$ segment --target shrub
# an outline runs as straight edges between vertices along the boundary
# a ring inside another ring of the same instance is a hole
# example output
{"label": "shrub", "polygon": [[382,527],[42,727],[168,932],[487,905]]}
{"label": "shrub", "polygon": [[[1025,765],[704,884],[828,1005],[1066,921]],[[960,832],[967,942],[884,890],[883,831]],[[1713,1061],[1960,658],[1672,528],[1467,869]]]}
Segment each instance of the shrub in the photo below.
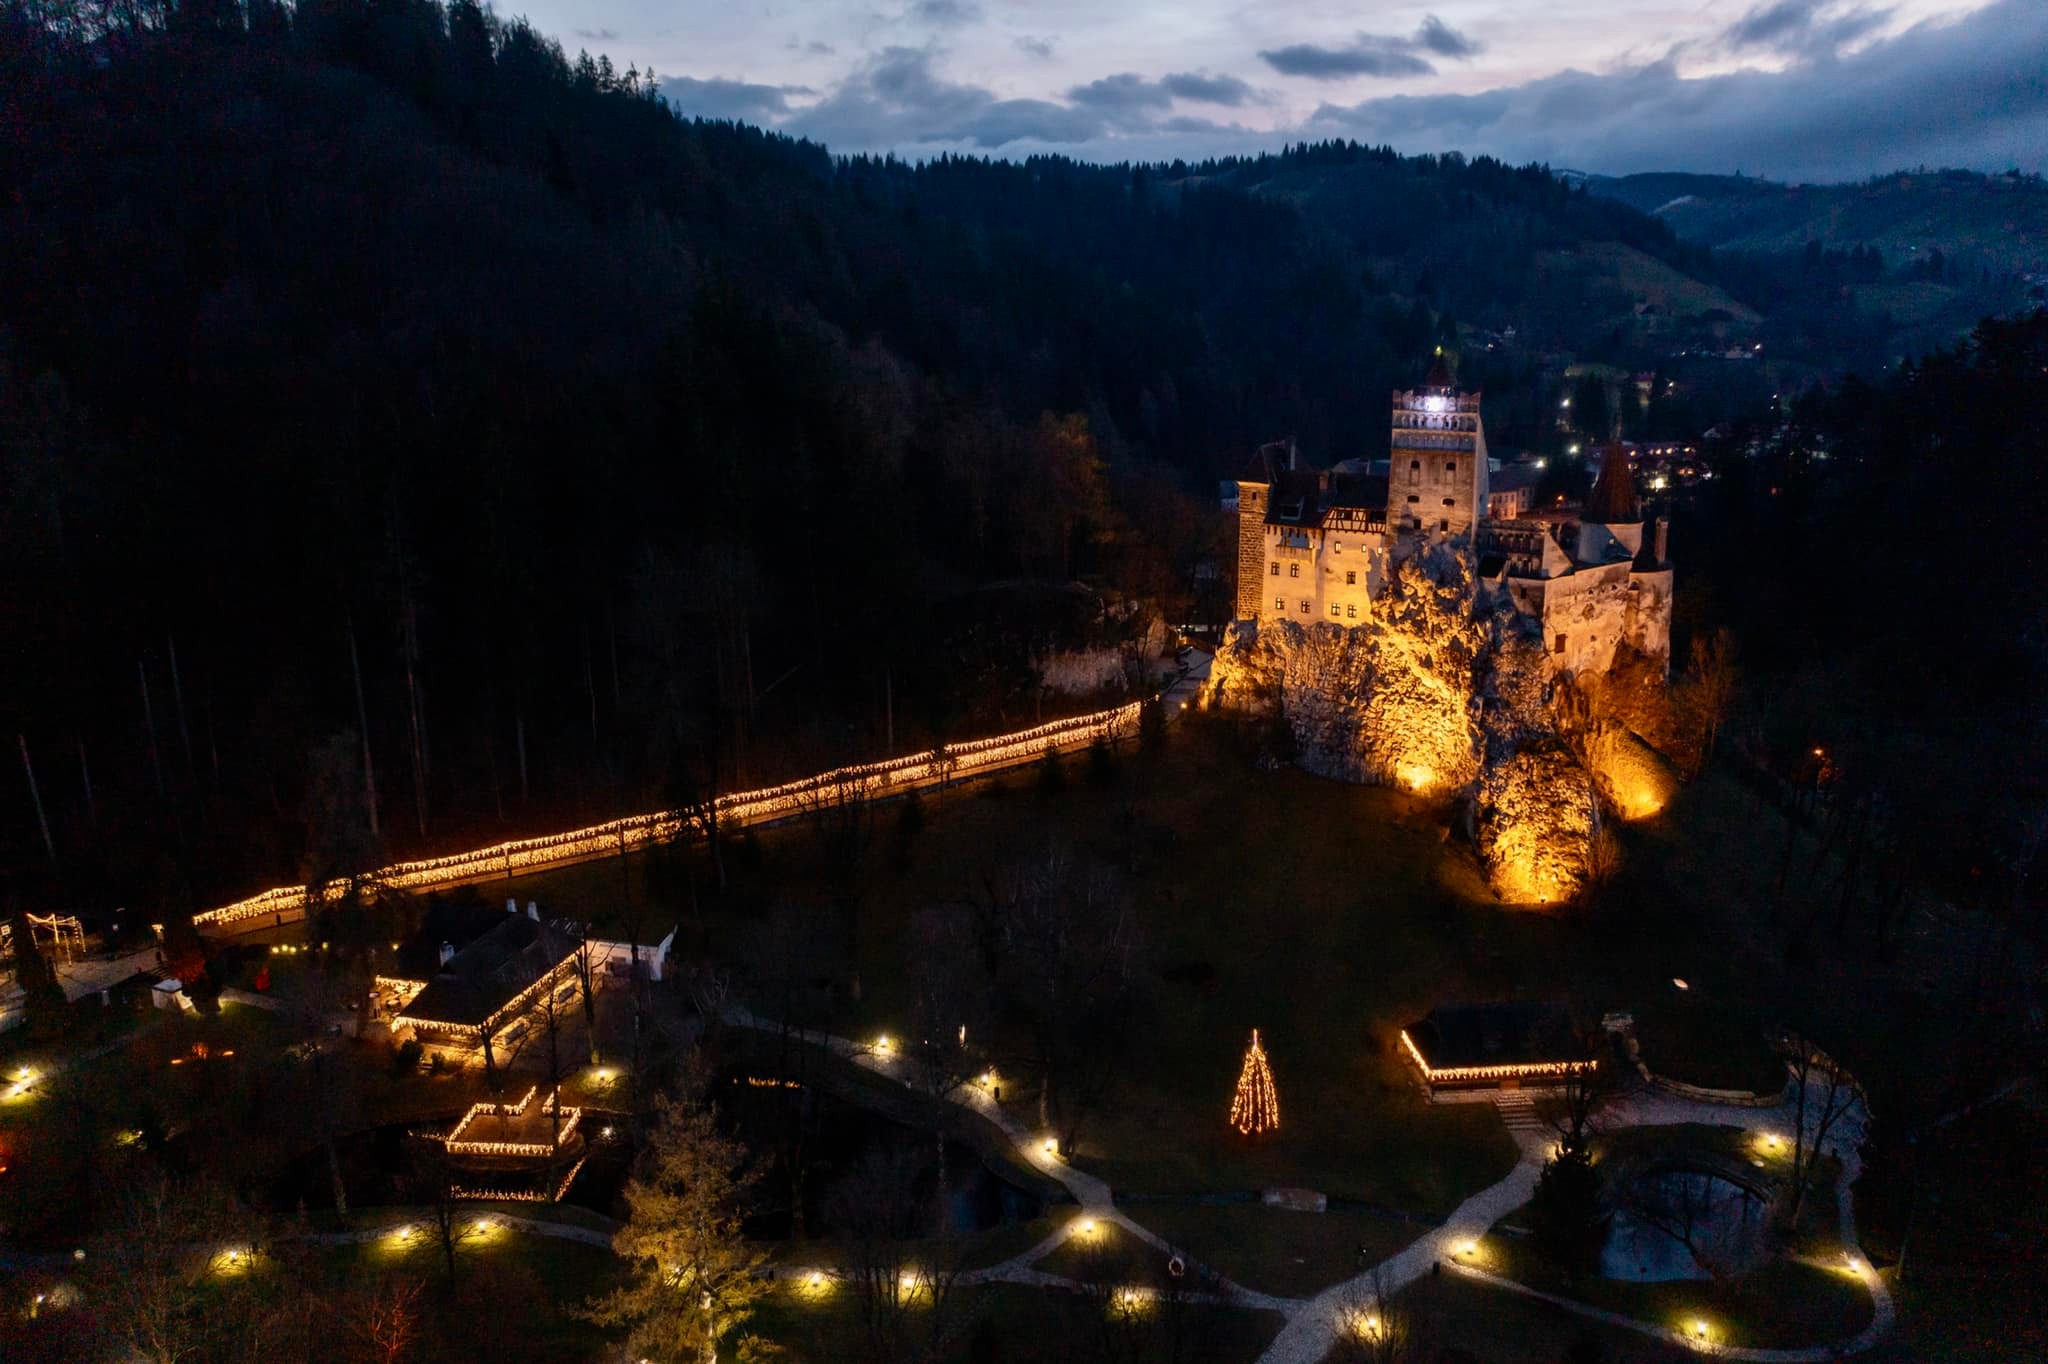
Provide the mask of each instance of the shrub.
{"label": "shrub", "polygon": [[417,1069],[423,1052],[423,1046],[417,1038],[408,1038],[398,1046],[394,1053],[392,1067],[395,1074],[406,1075]]}

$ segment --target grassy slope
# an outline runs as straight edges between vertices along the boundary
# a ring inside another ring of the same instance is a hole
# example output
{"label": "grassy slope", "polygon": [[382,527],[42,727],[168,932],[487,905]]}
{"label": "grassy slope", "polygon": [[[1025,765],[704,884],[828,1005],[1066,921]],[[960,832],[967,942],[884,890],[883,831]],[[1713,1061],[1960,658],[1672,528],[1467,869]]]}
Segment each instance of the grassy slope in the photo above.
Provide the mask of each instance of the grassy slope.
{"label": "grassy slope", "polygon": [[1737,320],[1748,324],[1760,321],[1760,315],[1716,286],[1691,277],[1633,247],[1617,242],[1586,243],[1568,256],[1596,279],[1608,280],[1631,295],[1656,304],[1675,316],[1697,316],[1711,309],[1725,310]]}

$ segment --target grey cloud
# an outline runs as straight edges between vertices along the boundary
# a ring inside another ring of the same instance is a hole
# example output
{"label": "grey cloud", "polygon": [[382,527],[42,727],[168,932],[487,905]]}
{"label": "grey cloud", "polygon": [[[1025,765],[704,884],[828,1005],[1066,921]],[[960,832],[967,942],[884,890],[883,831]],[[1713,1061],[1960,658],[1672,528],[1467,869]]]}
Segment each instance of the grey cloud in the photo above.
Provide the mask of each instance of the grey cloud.
{"label": "grey cloud", "polygon": [[983,15],[980,6],[970,0],[917,0],[908,10],[908,17],[916,21],[935,26],[961,26],[978,21]]}
{"label": "grey cloud", "polygon": [[619,36],[616,30],[605,28],[591,29],[577,28],[571,30],[572,36],[589,41],[611,42],[616,40]]}
{"label": "grey cloud", "polygon": [[1209,119],[1187,116],[1174,116],[1159,121],[1153,128],[1157,132],[1181,135],[1214,134],[1242,131],[1240,125],[1219,123]]}
{"label": "grey cloud", "polygon": [[1467,59],[1482,50],[1482,45],[1453,29],[1432,13],[1411,36],[1357,34],[1352,43],[1342,46],[1295,44],[1259,52],[1260,58],[1281,74],[1320,80],[1343,80],[1361,76],[1392,77],[1434,74],[1435,65],[1424,53],[1455,60]]}
{"label": "grey cloud", "polygon": [[1779,0],[1774,4],[1760,6],[1752,10],[1725,31],[1724,40],[1732,47],[1774,46],[1786,36],[1804,31],[1812,21],[1813,12],[1819,7],[1817,0]]}
{"label": "grey cloud", "polygon": [[810,93],[803,87],[779,86],[716,78],[667,77],[660,82],[659,91],[672,107],[682,114],[709,118],[765,121],[789,113],[788,95]]}
{"label": "grey cloud", "polygon": [[849,75],[829,96],[795,116],[785,124],[791,130],[849,148],[866,149],[939,142],[964,143],[991,149],[1019,141],[1073,143],[1091,141],[1108,131],[1108,121],[1097,109],[1040,100],[999,100],[984,87],[942,80],[931,71],[929,52],[892,46]]}
{"label": "grey cloud", "polygon": [[1834,0],[1777,0],[1754,8],[1720,34],[1720,43],[1732,52],[1749,49],[1774,50],[1809,59],[1823,59],[1835,56],[1844,46],[1880,28],[1892,15],[1891,9],[1840,8]]}
{"label": "grey cloud", "polygon": [[1413,40],[1420,47],[1442,57],[1461,60],[1470,58],[1483,50],[1483,45],[1449,27],[1437,15],[1431,14],[1426,16]]}
{"label": "grey cloud", "polygon": [[1406,50],[1393,50],[1360,42],[1346,48],[1332,48],[1309,44],[1297,44],[1260,52],[1260,57],[1278,73],[1320,80],[1336,80],[1362,76],[1384,77],[1433,74],[1435,68],[1432,63]]}
{"label": "grey cloud", "polygon": [[1162,78],[1160,84],[1168,93],[1179,99],[1230,107],[1239,107],[1256,100],[1258,94],[1250,84],[1236,77],[1203,73],[1172,73]]}
{"label": "grey cloud", "polygon": [[1926,22],[1848,56],[1798,63],[1778,72],[1747,70],[1696,79],[1685,79],[1669,60],[1604,74],[1573,71],[1475,95],[1394,96],[1318,108],[1304,132],[1348,135],[1420,152],[1450,149],[1615,173],[1656,169],[1743,170],[1793,180],[1852,179],[1915,164],[2048,169],[2048,14],[2038,0],[1997,0],[1979,11],[1949,23]]}
{"label": "grey cloud", "polygon": [[1070,102],[1127,114],[1143,110],[1165,111],[1175,100],[1238,107],[1255,100],[1257,93],[1250,84],[1233,76],[1186,72],[1169,74],[1156,81],[1148,81],[1134,73],[1120,73],[1069,89],[1066,97]]}
{"label": "grey cloud", "polygon": [[1120,73],[1069,89],[1066,97],[1073,103],[1122,112],[1145,109],[1164,109],[1170,105],[1173,97],[1161,83],[1148,82],[1134,73]]}
{"label": "grey cloud", "polygon": [[1019,36],[1013,41],[1017,49],[1030,56],[1043,60],[1052,58],[1055,50],[1055,42],[1049,38],[1026,36]]}

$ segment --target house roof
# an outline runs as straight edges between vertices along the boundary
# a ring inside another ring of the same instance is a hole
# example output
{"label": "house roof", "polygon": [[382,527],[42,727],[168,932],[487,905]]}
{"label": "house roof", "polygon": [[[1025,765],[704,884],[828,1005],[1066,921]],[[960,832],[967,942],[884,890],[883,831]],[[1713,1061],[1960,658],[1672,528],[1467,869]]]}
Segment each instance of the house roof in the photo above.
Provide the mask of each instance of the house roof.
{"label": "house roof", "polygon": [[1406,1033],[1432,1070],[1584,1060],[1566,1007],[1552,1001],[1438,1004],[1425,1018],[1408,1025]]}
{"label": "house roof", "polygon": [[1450,365],[1441,347],[1438,347],[1428,372],[1423,381],[1423,388],[1448,390],[1454,388],[1454,379]]}
{"label": "house roof", "polygon": [[560,960],[550,956],[544,925],[522,914],[507,914],[492,928],[460,950],[435,975],[403,1011],[404,1018],[461,1025],[482,1024]]}

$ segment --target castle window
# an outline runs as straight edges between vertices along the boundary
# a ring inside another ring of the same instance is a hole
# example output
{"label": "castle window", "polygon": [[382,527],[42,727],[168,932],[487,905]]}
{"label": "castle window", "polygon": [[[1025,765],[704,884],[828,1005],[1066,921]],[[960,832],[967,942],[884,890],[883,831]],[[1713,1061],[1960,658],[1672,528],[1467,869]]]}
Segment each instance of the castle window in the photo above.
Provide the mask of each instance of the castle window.
{"label": "castle window", "polygon": [[1285,598],[1276,598],[1276,611],[1283,612],[1286,610]]}
{"label": "castle window", "polygon": [[1355,604],[1351,604],[1347,606],[1347,616],[1351,618],[1356,618],[1357,614],[1357,609]]}
{"label": "castle window", "polygon": [[1333,617],[1340,616],[1340,608],[1338,604],[1333,603],[1330,608],[1330,612]]}
{"label": "castle window", "polygon": [[1300,612],[1306,614],[1310,612],[1311,608],[1310,602],[1306,599],[1300,600]]}
{"label": "castle window", "polygon": [[1407,502],[1412,504],[1419,502],[1419,496],[1411,494],[1406,498]]}
{"label": "castle window", "polygon": [[1453,507],[1457,504],[1455,498],[1443,498],[1443,506],[1448,507]]}
{"label": "castle window", "polygon": [[1449,526],[1449,522],[1447,518],[1441,519],[1439,525],[1440,531],[1448,532]]}
{"label": "castle window", "polygon": [[1457,466],[1455,461],[1447,461],[1445,467],[1446,474],[1455,474]]}
{"label": "castle window", "polygon": [[1346,581],[1347,585],[1356,585],[1357,576],[1356,571],[1347,571],[1346,576]]}
{"label": "castle window", "polygon": [[1277,561],[1271,561],[1269,567],[1269,574],[1276,577],[1279,573],[1279,565]]}
{"label": "castle window", "polygon": [[1289,566],[1289,576],[1292,578],[1299,578],[1299,563],[1291,563]]}
{"label": "castle window", "polygon": [[1561,654],[1565,652],[1566,646],[1566,635],[1561,633],[1555,636],[1553,648],[1553,652],[1557,654]]}
{"label": "castle window", "polygon": [[1419,460],[1411,461],[1410,470],[1410,480],[1411,486],[1420,482],[1420,475],[1421,465]]}

